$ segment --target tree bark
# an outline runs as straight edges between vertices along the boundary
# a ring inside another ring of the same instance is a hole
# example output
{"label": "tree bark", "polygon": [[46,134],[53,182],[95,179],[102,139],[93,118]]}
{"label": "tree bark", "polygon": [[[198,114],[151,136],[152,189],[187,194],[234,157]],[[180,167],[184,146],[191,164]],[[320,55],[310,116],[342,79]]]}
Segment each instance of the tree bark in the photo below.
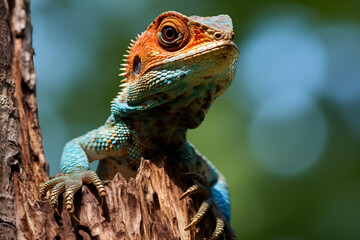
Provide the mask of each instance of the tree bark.
{"label": "tree bark", "polygon": [[35,85],[36,79],[32,57],[33,56],[32,39],[32,30],[30,22],[29,7],[29,1],[12,1],[0,0],[0,121],[0,154],[0,239],[14,239],[21,231],[18,212],[19,206],[24,203],[23,198],[35,199],[35,197],[38,193],[38,185],[42,182],[47,179],[47,166],[44,155],[43,150],[37,112],[37,102],[35,94]]}
{"label": "tree bark", "polygon": [[209,236],[214,227],[214,222],[208,218],[195,229],[189,232],[183,230],[199,207],[200,199],[187,197],[180,202],[179,197],[187,188],[177,167],[165,160],[155,162],[147,160],[142,161],[136,177],[127,181],[118,173],[112,181],[103,181],[107,193],[105,205],[101,206],[98,196],[92,185],[83,188],[81,193],[75,195],[77,215],[80,220],[80,224],[76,226],[72,224],[68,214],[63,208],[64,204],[59,206],[61,214],[60,218],[55,214],[48,201],[39,201],[38,192],[39,186],[48,179],[48,166],[45,160],[38,118],[36,93],[35,89],[36,79],[33,61],[32,34],[32,28],[30,18],[30,0],[0,0],[0,239],[200,239]]}

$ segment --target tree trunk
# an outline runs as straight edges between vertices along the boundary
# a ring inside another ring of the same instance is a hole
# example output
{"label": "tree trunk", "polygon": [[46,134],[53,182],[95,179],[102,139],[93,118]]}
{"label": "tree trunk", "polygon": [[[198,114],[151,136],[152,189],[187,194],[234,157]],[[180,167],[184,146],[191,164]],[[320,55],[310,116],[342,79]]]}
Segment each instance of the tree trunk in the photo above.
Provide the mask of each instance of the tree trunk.
{"label": "tree trunk", "polygon": [[29,1],[12,1],[0,0],[0,132],[1,130],[0,146],[0,239],[13,239],[17,236],[21,236],[21,217],[20,212],[26,201],[23,199],[34,200],[38,193],[38,185],[47,179],[47,166],[44,155],[43,150],[37,112],[37,102],[35,94],[35,87],[36,79],[32,57],[33,56],[32,39],[32,30],[30,22],[29,5]]}
{"label": "tree trunk", "polygon": [[39,186],[48,179],[48,166],[45,160],[38,118],[36,93],[35,89],[36,79],[33,61],[32,34],[32,28],[30,20],[30,0],[0,0],[0,239],[196,239],[200,239],[209,235],[214,227],[213,221],[208,219],[197,228],[189,232],[183,230],[199,206],[200,199],[194,198],[194,202],[188,197],[180,202],[179,197],[186,189],[178,169],[165,161],[154,162],[147,160],[142,161],[136,178],[126,181],[119,173],[112,181],[104,181],[106,192],[106,202],[102,208],[98,197],[92,186],[82,188],[82,193],[75,196],[77,215],[80,220],[79,226],[73,226],[67,212],[63,208],[64,204],[60,205],[61,218],[55,214],[48,201],[40,201],[38,195]]}

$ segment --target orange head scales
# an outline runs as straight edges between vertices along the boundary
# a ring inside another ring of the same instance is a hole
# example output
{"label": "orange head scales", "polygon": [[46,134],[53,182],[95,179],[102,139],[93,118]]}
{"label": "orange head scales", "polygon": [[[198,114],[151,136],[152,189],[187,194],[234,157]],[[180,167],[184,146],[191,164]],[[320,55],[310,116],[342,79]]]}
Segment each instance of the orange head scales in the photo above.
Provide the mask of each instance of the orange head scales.
{"label": "orange head scales", "polygon": [[233,41],[234,35],[231,18],[227,15],[221,15],[210,17],[193,16],[189,17],[173,11],[169,11],[158,16],[136,40],[131,42],[128,53],[120,75],[124,77],[121,91],[112,103],[112,111],[116,114],[123,116],[140,111],[151,109],[157,106],[181,99],[189,99],[182,104],[190,104],[193,99],[199,98],[208,100],[204,110],[204,113],[216,97],[222,94],[229,86],[235,74],[235,67],[239,52]]}

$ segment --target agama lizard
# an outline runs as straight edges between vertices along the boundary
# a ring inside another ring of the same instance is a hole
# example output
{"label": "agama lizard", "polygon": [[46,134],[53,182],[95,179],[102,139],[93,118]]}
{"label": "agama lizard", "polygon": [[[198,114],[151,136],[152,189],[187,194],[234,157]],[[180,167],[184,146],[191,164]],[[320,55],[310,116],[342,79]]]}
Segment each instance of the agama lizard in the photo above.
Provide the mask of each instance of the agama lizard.
{"label": "agama lizard", "polygon": [[[187,16],[171,11],[160,14],[135,41],[131,41],[120,76],[124,77],[121,85],[122,89],[112,102],[110,116],[102,126],[68,142],[65,146],[61,159],[60,168],[61,174],[40,187],[40,193],[43,199],[48,190],[52,189],[50,203],[56,212],[58,207],[58,197],[65,192],[66,207],[72,219],[78,221],[74,213],[74,194],[82,187],[83,183],[94,183],[100,196],[105,197],[105,190],[100,179],[112,179],[118,171],[126,178],[134,177],[142,157],[147,158],[160,153],[180,163],[191,174],[195,183],[180,198],[196,193],[203,193],[206,197],[199,210],[186,229],[194,227],[208,211],[213,213],[217,223],[210,239],[217,239],[224,231],[227,239],[236,239],[230,225],[230,199],[227,185],[224,178],[211,163],[186,140],[186,131],[200,126],[212,102],[228,88],[235,74],[235,68],[239,53],[233,41],[234,35],[231,18],[227,15],[220,15],[211,17]],[[100,160],[96,173],[89,170],[89,162]]]}

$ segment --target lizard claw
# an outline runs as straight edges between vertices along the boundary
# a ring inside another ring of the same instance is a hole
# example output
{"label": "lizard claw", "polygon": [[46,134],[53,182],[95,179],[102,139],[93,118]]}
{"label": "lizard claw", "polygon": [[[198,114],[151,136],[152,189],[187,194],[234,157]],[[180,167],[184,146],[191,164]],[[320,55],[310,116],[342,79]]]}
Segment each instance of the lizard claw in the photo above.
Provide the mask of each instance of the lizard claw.
{"label": "lizard claw", "polygon": [[58,199],[61,194],[65,191],[65,182],[61,182],[59,183],[58,183],[54,186],[51,194],[50,203],[55,212],[58,216],[61,216],[58,209]]}
{"label": "lizard claw", "polygon": [[226,219],[222,213],[217,206],[212,208],[212,214],[215,216],[216,220],[216,226],[215,230],[212,235],[208,240],[214,240],[220,237],[222,233],[224,233],[227,240],[236,240],[236,236],[234,231],[231,226]]}
{"label": "lizard claw", "polygon": [[79,223],[79,219],[75,215],[74,200],[74,196],[77,191],[82,187],[83,183],[89,184],[92,183],[94,184],[98,192],[101,199],[101,205],[103,205],[105,196],[106,195],[104,187],[96,173],[92,171],[86,171],[82,172],[77,172],[66,174],[61,175],[53,179],[46,182],[41,186],[40,191],[40,197],[44,200],[47,191],[52,190],[50,196],[50,203],[54,210],[56,214],[60,215],[58,208],[58,199],[61,194],[64,193],[66,206],[67,209],[73,222]]}
{"label": "lizard claw", "polygon": [[236,239],[236,236],[230,225],[227,221],[225,217],[219,209],[217,205],[214,201],[211,194],[210,187],[205,177],[198,174],[187,174],[184,176],[189,176],[194,180],[194,184],[190,187],[180,196],[180,200],[188,196],[198,193],[202,194],[205,198],[196,214],[192,219],[190,223],[186,226],[184,230],[189,230],[202,220],[205,215],[211,210],[211,212],[215,219],[216,225],[215,229],[212,234],[208,240],[216,240],[224,233],[227,240]]}
{"label": "lizard claw", "polygon": [[190,223],[186,226],[184,230],[186,231],[189,230],[195,226],[203,217],[208,211],[211,208],[212,204],[212,200],[209,198],[202,202],[202,203],[198,211],[194,217],[192,219]]}
{"label": "lizard claw", "polygon": [[196,193],[201,193],[206,194],[208,190],[208,188],[207,188],[201,184],[197,183],[193,185],[185,192],[180,196],[180,200],[181,200],[187,196],[189,196]]}

